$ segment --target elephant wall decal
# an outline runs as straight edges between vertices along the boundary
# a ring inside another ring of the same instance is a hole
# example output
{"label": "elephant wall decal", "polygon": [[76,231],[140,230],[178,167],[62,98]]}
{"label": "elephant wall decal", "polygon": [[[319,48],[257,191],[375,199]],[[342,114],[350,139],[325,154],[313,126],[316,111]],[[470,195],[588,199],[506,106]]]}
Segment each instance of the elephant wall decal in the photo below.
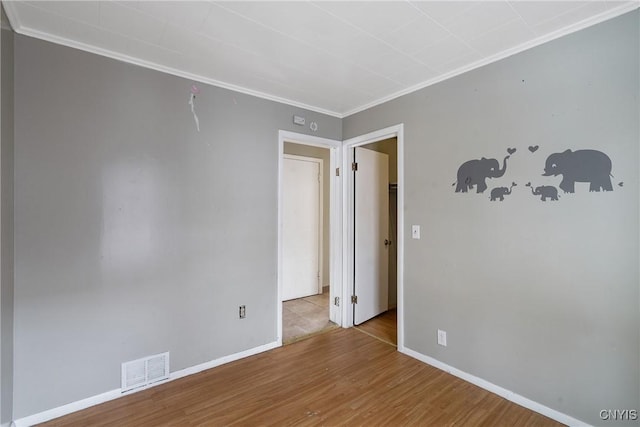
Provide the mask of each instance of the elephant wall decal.
{"label": "elephant wall decal", "polygon": [[486,178],[495,178],[502,177],[506,171],[506,160],[511,156],[507,155],[503,160],[502,169],[497,159],[493,158],[488,159],[483,157],[479,159],[470,160],[462,164],[459,168],[457,174],[457,181],[452,185],[456,185],[455,193],[459,192],[466,193],[476,185],[476,193],[482,193],[487,189]]}
{"label": "elephant wall decal", "polygon": [[609,157],[600,151],[587,149],[572,151],[568,148],[565,152],[551,154],[546,161],[543,176],[552,176],[563,175],[563,179],[559,186],[565,193],[575,193],[575,182],[586,182],[590,183],[589,192],[609,191],[613,191],[611,180],[612,163]]}
{"label": "elephant wall decal", "polygon": [[512,188],[517,185],[514,181],[511,186],[507,188],[508,187],[496,187],[491,190],[490,201],[494,201],[498,200],[503,201],[505,195],[510,195],[512,192]]}
{"label": "elephant wall decal", "polygon": [[558,195],[557,188],[553,186],[539,186],[534,189],[530,182],[525,185],[531,187],[532,195],[540,195],[542,201],[546,201],[547,198],[550,198],[550,200],[558,200]]}

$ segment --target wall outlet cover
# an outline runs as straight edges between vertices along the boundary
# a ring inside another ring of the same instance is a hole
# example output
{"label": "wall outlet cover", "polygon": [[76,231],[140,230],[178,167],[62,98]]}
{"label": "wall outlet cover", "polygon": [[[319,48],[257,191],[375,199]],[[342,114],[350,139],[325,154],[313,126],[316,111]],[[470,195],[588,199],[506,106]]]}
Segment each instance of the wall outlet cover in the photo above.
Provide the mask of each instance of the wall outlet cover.
{"label": "wall outlet cover", "polygon": [[437,334],[437,338],[438,344],[446,347],[447,345],[447,336],[446,331],[445,331],[438,329]]}

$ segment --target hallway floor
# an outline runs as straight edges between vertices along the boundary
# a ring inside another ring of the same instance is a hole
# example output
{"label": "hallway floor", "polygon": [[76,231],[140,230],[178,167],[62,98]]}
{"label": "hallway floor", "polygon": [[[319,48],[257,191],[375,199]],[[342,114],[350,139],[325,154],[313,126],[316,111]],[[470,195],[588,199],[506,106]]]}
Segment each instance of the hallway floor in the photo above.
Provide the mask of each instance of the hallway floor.
{"label": "hallway floor", "polygon": [[327,287],[322,294],[291,300],[283,302],[283,343],[288,344],[321,332],[338,327],[337,325],[329,320],[329,289]]}

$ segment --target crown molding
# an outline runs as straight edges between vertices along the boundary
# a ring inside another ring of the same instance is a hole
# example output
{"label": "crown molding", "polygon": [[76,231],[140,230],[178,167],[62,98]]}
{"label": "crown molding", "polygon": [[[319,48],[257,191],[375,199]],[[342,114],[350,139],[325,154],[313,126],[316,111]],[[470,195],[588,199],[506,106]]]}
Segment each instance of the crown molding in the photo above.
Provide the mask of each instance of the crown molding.
{"label": "crown molding", "polygon": [[350,110],[342,114],[342,118],[347,117],[382,104],[400,97],[417,91],[481,67],[511,56],[586,28],[614,18],[634,10],[640,8],[640,0],[637,0],[611,9],[607,11],[564,28],[537,38],[480,60],[418,84]]}
{"label": "crown molding", "polygon": [[358,113],[457,76],[543,44],[640,8],[640,0],[636,0],[621,5],[595,16],[585,19],[570,26],[545,35],[441,75],[434,78],[343,112],[334,111],[240,86],[144,60],[123,54],[43,32],[21,25],[13,5],[14,1],[1,1],[11,25],[16,33],[32,37],[92,53],[180,77],[268,100],[334,117],[341,119]]}

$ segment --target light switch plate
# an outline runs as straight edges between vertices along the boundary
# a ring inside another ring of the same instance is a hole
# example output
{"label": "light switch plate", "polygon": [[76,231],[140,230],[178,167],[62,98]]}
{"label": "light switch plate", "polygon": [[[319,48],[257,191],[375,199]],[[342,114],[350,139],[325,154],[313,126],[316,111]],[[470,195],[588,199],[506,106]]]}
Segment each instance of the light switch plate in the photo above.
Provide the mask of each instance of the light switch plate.
{"label": "light switch plate", "polygon": [[447,347],[447,336],[446,331],[445,331],[438,329],[437,334],[437,340],[439,345]]}
{"label": "light switch plate", "polygon": [[415,239],[420,239],[420,226],[418,225],[412,225],[412,238]]}

